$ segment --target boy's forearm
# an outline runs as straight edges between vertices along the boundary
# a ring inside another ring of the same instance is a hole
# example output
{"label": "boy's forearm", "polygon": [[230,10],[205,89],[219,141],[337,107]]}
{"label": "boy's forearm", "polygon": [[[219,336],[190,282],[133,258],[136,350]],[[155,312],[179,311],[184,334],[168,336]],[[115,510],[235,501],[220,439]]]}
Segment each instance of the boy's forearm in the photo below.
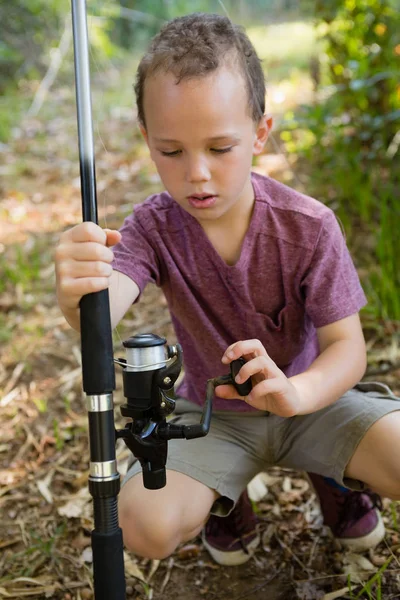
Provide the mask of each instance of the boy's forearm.
{"label": "boy's forearm", "polygon": [[309,414],[330,405],[341,397],[344,393],[350,389],[363,377],[366,367],[366,355],[363,348],[354,340],[343,339],[333,343],[324,350],[305,372],[290,378],[291,383],[295,386],[301,399],[301,407],[297,414]]}

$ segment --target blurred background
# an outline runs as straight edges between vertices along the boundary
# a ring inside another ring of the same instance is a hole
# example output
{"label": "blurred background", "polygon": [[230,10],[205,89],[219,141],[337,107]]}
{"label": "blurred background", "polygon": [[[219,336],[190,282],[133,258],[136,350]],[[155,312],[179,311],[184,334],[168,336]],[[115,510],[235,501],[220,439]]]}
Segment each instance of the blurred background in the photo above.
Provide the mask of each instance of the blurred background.
{"label": "blurred background", "polygon": [[[245,27],[263,62],[267,80],[267,110],[274,118],[274,130],[263,155],[254,160],[254,168],[328,204],[339,217],[370,304],[361,313],[369,354],[368,378],[383,380],[399,392],[400,356],[400,218],[400,11],[399,0],[151,0],[87,0],[90,43],[93,111],[100,225],[118,228],[133,206],[161,187],[138,130],[132,85],[139,59],[149,40],[166,20],[195,11],[226,14]],[[67,0],[17,0],[0,3],[0,431],[0,509],[3,514],[0,537],[11,541],[0,545],[0,588],[7,591],[6,597],[90,598],[90,560],[78,562],[88,545],[90,521],[89,497],[85,496],[88,462],[86,416],[81,394],[79,337],[67,326],[57,306],[54,289],[54,250],[61,231],[81,221],[81,209],[70,6]],[[162,294],[150,287],[139,305],[114,332],[115,352],[121,352],[121,340],[135,333],[149,331],[166,336],[171,344],[175,338]],[[387,504],[387,522],[398,533],[396,506]],[[85,585],[72,585],[71,563]],[[150,594],[150,582],[144,576],[141,594]],[[37,583],[16,583],[19,577],[29,577]],[[121,466],[128,455],[119,447]],[[119,378],[115,403],[121,402]],[[140,565],[132,562],[130,568],[136,575]],[[58,551],[59,564],[50,557]]]}

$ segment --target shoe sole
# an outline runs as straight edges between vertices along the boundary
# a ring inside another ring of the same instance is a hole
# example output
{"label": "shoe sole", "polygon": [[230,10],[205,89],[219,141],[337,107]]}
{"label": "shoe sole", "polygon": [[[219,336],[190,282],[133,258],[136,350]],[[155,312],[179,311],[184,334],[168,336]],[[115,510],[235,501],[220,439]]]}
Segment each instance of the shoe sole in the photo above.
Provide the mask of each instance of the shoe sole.
{"label": "shoe sole", "polygon": [[385,528],[381,516],[380,511],[376,511],[378,520],[377,524],[373,530],[368,534],[359,538],[336,538],[339,542],[343,548],[356,552],[362,552],[374,548],[384,539],[385,535]]}
{"label": "shoe sole", "polygon": [[237,566],[246,563],[253,555],[260,542],[260,538],[258,535],[250,542],[246,546],[248,553],[243,550],[231,551],[231,552],[219,550],[208,543],[205,538],[204,531],[202,537],[203,544],[214,560],[219,564],[225,566]]}

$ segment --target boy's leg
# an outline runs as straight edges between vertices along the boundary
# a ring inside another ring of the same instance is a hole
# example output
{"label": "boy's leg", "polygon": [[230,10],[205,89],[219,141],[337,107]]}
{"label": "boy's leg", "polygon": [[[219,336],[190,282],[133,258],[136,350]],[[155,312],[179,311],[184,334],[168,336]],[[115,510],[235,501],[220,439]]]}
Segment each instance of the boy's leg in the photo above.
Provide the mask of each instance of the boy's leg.
{"label": "boy's leg", "polygon": [[333,479],[312,473],[308,473],[309,478],[316,492],[320,504],[324,522],[331,530],[335,538],[345,547],[354,552],[362,552],[376,547],[383,539],[385,535],[385,530],[379,509],[381,508],[381,500],[379,496],[370,490],[358,491],[353,491],[338,484]]}
{"label": "boy's leg", "polygon": [[203,531],[203,541],[204,545],[216,562],[222,565],[232,566],[241,565],[248,561],[259,544],[260,538],[257,529],[258,520],[254,513],[246,488],[240,496],[231,512],[226,516],[222,517],[211,514],[207,522]]}
{"label": "boy's leg", "polygon": [[135,475],[123,486],[119,496],[119,517],[125,544],[130,550],[139,555],[159,559],[170,556],[179,544],[193,538],[199,534],[208,518],[211,507],[218,496],[216,492],[200,482],[178,471],[167,470],[167,485],[159,490],[149,490],[144,488],[141,473]]}
{"label": "boy's leg", "polygon": [[[311,472],[311,478],[319,496],[325,521],[341,541],[356,551],[375,546],[383,538],[384,530],[377,507],[380,501],[379,497],[367,488],[371,487],[385,495],[396,496],[399,479],[394,468],[395,452],[392,459],[379,450],[379,459],[374,458],[374,474],[369,467],[371,455],[375,452],[377,438],[387,451],[389,445],[381,441],[384,435],[391,437],[393,443],[393,434],[398,431],[398,445],[400,441],[400,401],[385,384],[363,382],[332,405],[315,413],[287,420],[276,418],[277,440],[284,440],[277,450],[277,464]],[[382,468],[381,459],[385,462],[384,472],[377,481],[375,476]],[[385,421],[391,424],[391,434],[385,425]],[[382,488],[382,479],[386,480],[386,486]],[[388,484],[397,478],[397,483]]]}
{"label": "boy's leg", "polygon": [[[153,558],[162,558],[171,554],[179,543],[194,537],[199,533],[211,513],[221,515],[218,519],[230,526],[232,540],[227,544],[226,552],[235,552],[234,561],[239,560],[236,551],[237,537],[249,550],[254,550],[254,520],[252,510],[248,511],[248,524],[236,523],[235,503],[242,506],[242,500],[238,501],[247,484],[261,469],[269,449],[268,419],[264,414],[247,414],[226,411],[213,414],[210,431],[206,438],[187,440],[170,440],[168,449],[167,470],[167,485],[160,490],[147,490],[143,487],[140,464],[136,461],[129,467],[119,498],[119,514],[125,542],[130,549],[139,554]],[[200,421],[201,408],[184,400],[178,400],[174,422],[187,425]],[[248,557],[241,545],[239,554]],[[233,531],[232,525],[241,525]],[[218,537],[211,542],[220,542]],[[214,555],[210,546],[211,555],[218,560]]]}
{"label": "boy's leg", "polygon": [[392,412],[382,417],[369,428],[359,443],[345,470],[345,477],[365,482],[370,488],[376,491],[381,495],[396,500],[400,500],[400,412]]}

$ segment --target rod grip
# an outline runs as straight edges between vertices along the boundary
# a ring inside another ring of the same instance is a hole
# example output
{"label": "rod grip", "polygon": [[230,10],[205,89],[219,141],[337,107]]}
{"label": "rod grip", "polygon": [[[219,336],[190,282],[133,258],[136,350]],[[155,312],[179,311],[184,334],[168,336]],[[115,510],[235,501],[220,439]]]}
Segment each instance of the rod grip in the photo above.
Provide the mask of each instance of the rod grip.
{"label": "rod grip", "polygon": [[115,372],[113,358],[113,351],[112,336],[108,289],[85,295],[80,302],[81,341],[82,361],[83,389],[87,395],[103,394],[112,392],[115,388]]}
{"label": "rod grip", "polygon": [[96,532],[92,530],[92,540],[94,579],[95,600],[126,600],[126,589],[124,571],[123,544],[122,530],[120,529],[110,534]]}

